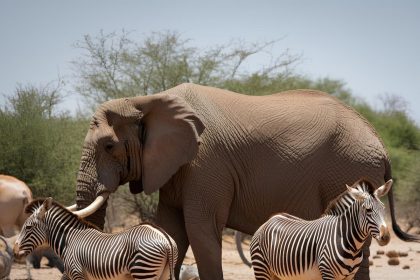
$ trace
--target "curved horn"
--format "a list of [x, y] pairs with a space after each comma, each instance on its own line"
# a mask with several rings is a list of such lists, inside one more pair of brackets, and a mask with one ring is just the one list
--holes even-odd
[[104, 193], [100, 195], [90, 204], [90, 205], [85, 208], [78, 211], [72, 213], [82, 218], [84, 218], [92, 214], [98, 210], [108, 198], [109, 197], [109, 193]]
[[77, 204], [72, 204], [74, 205], [71, 205], [65, 208], [68, 210], [73, 212], [73, 211], [77, 210]]

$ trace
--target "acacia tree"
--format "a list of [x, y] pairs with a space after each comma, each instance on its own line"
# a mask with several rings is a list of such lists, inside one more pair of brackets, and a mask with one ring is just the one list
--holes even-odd
[[[84, 55], [73, 62], [77, 72], [78, 84], [76, 88], [89, 103], [94, 106], [107, 100], [126, 96], [145, 95], [163, 91], [184, 82], [192, 82], [204, 85], [222, 86], [226, 81], [243, 78], [250, 75], [242, 71], [241, 67], [251, 56], [259, 54], [279, 41], [258, 44], [235, 43], [227, 45], [217, 46], [204, 50], [191, 46], [191, 41], [183, 39], [177, 32], [154, 33], [137, 42], [129, 38], [130, 34], [124, 31], [119, 34], [113, 33], [105, 34], [101, 32], [95, 37], [87, 35], [76, 46], [84, 51]], [[280, 74], [285, 75], [300, 57], [285, 51], [273, 59], [267, 65], [263, 65], [251, 74], [269, 75]]]

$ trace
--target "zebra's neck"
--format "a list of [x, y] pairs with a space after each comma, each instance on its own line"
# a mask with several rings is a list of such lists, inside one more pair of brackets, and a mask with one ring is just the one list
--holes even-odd
[[[359, 218], [362, 205], [347, 193], [344, 193], [335, 200], [333, 204], [329, 206], [323, 216], [326, 219], [332, 219], [336, 221], [338, 230], [337, 234], [339, 234], [343, 240], [342, 247], [344, 251], [352, 252], [353, 255], [358, 255], [364, 243], [368, 237], [368, 234], [361, 223], [362, 219]], [[331, 237], [335, 239], [335, 236]]]
[[59, 206], [55, 205], [46, 213], [45, 222], [47, 226], [47, 242], [61, 258], [65, 249], [66, 245], [71, 237], [71, 232], [75, 230], [84, 230], [90, 228], [88, 224], [81, 221], [78, 217], [68, 210]]
[[344, 192], [329, 204], [324, 213], [323, 216], [328, 216], [326, 215], [333, 216], [339, 216], [343, 214], [349, 210], [356, 201], [355, 200], [348, 192]]

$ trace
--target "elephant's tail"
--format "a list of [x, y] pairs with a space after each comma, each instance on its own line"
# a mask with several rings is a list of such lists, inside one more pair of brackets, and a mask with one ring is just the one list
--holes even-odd
[[[420, 242], [420, 236], [416, 235], [413, 235], [403, 231], [397, 223], [396, 218], [394, 201], [393, 188], [391, 188], [388, 193], [388, 197], [390, 210], [391, 214], [392, 226], [394, 232], [397, 236], [400, 239], [404, 241], [413, 242]], [[392, 178], [391, 169], [389, 159], [385, 161], [385, 182]]]
[[242, 239], [243, 235], [242, 232], [238, 231], [235, 231], [235, 239], [236, 245], [238, 252], [239, 255], [243, 263], [249, 267], [251, 267], [252, 266], [250, 261], [248, 261], [248, 260], [244, 254], [242, 246]]

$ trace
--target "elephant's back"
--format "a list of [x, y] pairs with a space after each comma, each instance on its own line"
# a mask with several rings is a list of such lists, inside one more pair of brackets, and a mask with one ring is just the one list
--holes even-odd
[[[279, 153], [283, 156], [301, 158], [322, 147], [327, 147], [337, 153], [347, 156], [355, 150], [359, 150], [358, 161], [363, 161], [363, 151], [368, 147], [379, 157], [383, 159], [387, 154], [381, 139], [371, 124], [355, 110], [329, 94], [315, 90], [291, 90], [264, 96], [249, 96], [221, 89], [190, 84], [186, 84], [184, 93], [185, 97], [190, 104], [203, 119], [204, 124], [209, 127], [211, 135], [217, 133], [211, 129], [216, 129], [225, 136], [241, 134], [245, 134], [250, 141], [259, 141], [263, 139], [275, 153]], [[284, 151], [291, 151], [285, 156]]]
[[[250, 138], [268, 138], [276, 142], [280, 141], [284, 143], [298, 139], [284, 139], [293, 131], [300, 133], [306, 132], [313, 134], [315, 138], [328, 138], [335, 125], [337, 117], [337, 112], [334, 108], [338, 106], [338, 101], [327, 94], [316, 91], [305, 90], [291, 91], [263, 96], [252, 96], [236, 93], [228, 90], [192, 84], [183, 84], [167, 92], [178, 95], [184, 98], [202, 120], [208, 131], [213, 135], [219, 133], [225, 136], [241, 134], [245, 134]], [[303, 143], [290, 143], [291, 145], [298, 146]]]

